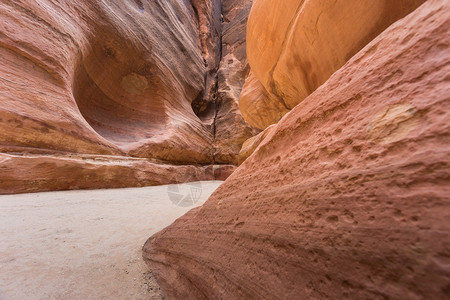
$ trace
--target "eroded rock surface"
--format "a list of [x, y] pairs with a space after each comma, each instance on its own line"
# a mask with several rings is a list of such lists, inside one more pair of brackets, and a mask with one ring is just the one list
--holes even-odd
[[274, 130], [276, 125], [272, 124], [263, 131], [261, 132], [257, 135], [245, 141], [242, 147], [238, 157], [238, 164], [240, 165], [254, 152], [255, 152], [259, 145], [262, 144], [266, 137]]
[[251, 137], [257, 134], [259, 130], [251, 126], [244, 120], [240, 111], [238, 101], [246, 77], [249, 71], [246, 52], [246, 28], [248, 16], [252, 5], [253, 0], [223, 0], [223, 12], [222, 60], [217, 74], [218, 78], [217, 93], [217, 109], [215, 133], [215, 162], [223, 164], [237, 164], [238, 160], [238, 155], [243, 143]]
[[[227, 109], [220, 114], [221, 121], [215, 124], [217, 84], [217, 76], [222, 50], [222, 3], [218, 0], [197, 1], [171, 0], [144, 1], [138, 0], [114, 1], [82, 1], [74, 2], [45, 0], [41, 1], [19, 0], [0, 3], [0, 118], [0, 153], [24, 156], [21, 160], [21, 172], [17, 190], [24, 190], [21, 182], [46, 175], [39, 167], [39, 160], [33, 161], [33, 155], [49, 155], [48, 160], [59, 159], [66, 162], [66, 155], [84, 156], [88, 155], [113, 156], [102, 172], [111, 175], [121, 187], [121, 175], [114, 164], [120, 161], [136, 158], [152, 160], [147, 171], [165, 175], [167, 165], [174, 165], [176, 175], [177, 165], [203, 170], [206, 165], [236, 163], [240, 145], [250, 136], [244, 121], [235, 130], [234, 117], [226, 117]], [[51, 170], [63, 177], [96, 176], [101, 174], [88, 168], [82, 161], [72, 174], [63, 173], [63, 169]], [[10, 186], [11, 174], [5, 175], [11, 166], [0, 164], [0, 192], [15, 190]], [[244, 26], [238, 39], [245, 35], [245, 26], [240, 23], [248, 16], [250, 1], [244, 1], [246, 9], [236, 21], [240, 27]], [[232, 143], [231, 150], [224, 159], [215, 159], [215, 151], [226, 152], [227, 143]], [[107, 179], [103, 185], [99, 180], [97, 188], [115, 185]], [[124, 180], [131, 185], [140, 185], [143, 181]], [[233, 140], [236, 132], [246, 131], [237, 140]], [[145, 182], [167, 182], [157, 178]], [[135, 170], [132, 177], [139, 177], [140, 170]], [[238, 75], [230, 75], [229, 78], [239, 80]], [[200, 176], [204, 181], [211, 174]], [[71, 184], [62, 184], [66, 188], [71, 188]], [[220, 138], [214, 138], [217, 130]], [[188, 177], [179, 177], [184, 182]]]
[[[198, 32], [194, 25], [192, 8], [177, 1], [138, 2], [132, 1], [103, 3], [99, 1], [71, 4], [61, 1], [4, 1], [1, 5], [2, 24], [1, 47], [3, 60], [1, 65], [2, 83], [2, 142], [1, 149], [10, 151], [28, 148], [85, 153], [98, 153], [111, 154], [132, 153], [136, 156], [185, 161], [210, 162], [212, 157], [203, 149], [210, 147], [212, 137], [192, 111], [190, 104], [203, 89], [205, 69], [199, 47]], [[176, 144], [194, 138], [196, 143], [181, 145]], [[163, 147], [168, 143], [174, 143], [172, 149]], [[155, 149], [148, 149], [148, 144], [153, 144]]]
[[[425, 0], [404, 0], [392, 1], [388, 0], [368, 1], [326, 0], [322, 1], [312, 0], [290, 0], [282, 1], [258, 0], [255, 4], [249, 19], [247, 36], [248, 44], [248, 57], [252, 71], [270, 96], [263, 102], [260, 97], [260, 93], [246, 92], [244, 101], [250, 103], [254, 102], [257, 109], [250, 105], [241, 106], [245, 119], [253, 125], [252, 120], [258, 120], [263, 115], [265, 119], [263, 125], [278, 123], [280, 114], [293, 108], [322, 84], [337, 70], [341, 67], [355, 54], [392, 23], [408, 14], [420, 5]], [[248, 84], [248, 89], [254, 89], [254, 84]]]
[[326, 82], [285, 116], [268, 135], [256, 150], [211, 197], [203, 206], [190, 212], [159, 233], [151, 237], [144, 246], [144, 256], [154, 270], [165, 293], [169, 298], [202, 299], [206, 298], [277, 299], [379, 299], [446, 299], [450, 285], [448, 262], [450, 255], [450, 208], [449, 195], [450, 165], [449, 112], [450, 36], [450, 3], [444, 0], [430, 0], [406, 17], [394, 24], [364, 48]]

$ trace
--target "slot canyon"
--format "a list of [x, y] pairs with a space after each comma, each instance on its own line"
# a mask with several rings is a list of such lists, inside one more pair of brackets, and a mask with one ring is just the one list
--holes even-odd
[[450, 2], [446, 0], [83, 0], [0, 0], [0, 229], [0, 299], [450, 299]]

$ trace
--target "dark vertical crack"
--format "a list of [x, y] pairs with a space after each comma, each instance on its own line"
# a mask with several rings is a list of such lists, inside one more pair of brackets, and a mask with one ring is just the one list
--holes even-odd
[[[203, 62], [205, 66], [205, 78], [203, 95], [199, 95], [191, 104], [195, 114], [199, 117], [202, 122], [207, 122], [211, 126], [212, 134], [212, 140], [211, 151], [212, 163], [216, 165], [216, 147], [217, 125], [217, 120], [219, 108], [218, 93], [218, 73], [222, 57], [223, 13], [223, 0], [211, 0], [212, 2], [210, 23], [208, 27], [210, 32], [206, 32], [202, 31], [205, 20], [201, 14], [208, 13], [201, 10], [201, 6], [199, 6], [198, 1], [192, 0], [191, 3], [197, 25]], [[214, 44], [215, 51], [211, 52], [208, 46], [215, 42], [218, 38], [219, 45]], [[215, 62], [213, 66], [212, 63], [213, 58]], [[210, 44], [208, 39], [212, 39]], [[214, 57], [209, 56], [214, 53]], [[218, 12], [214, 9], [218, 8]]]
[[213, 141], [212, 154], [213, 164], [215, 165], [216, 164], [216, 160], [215, 155], [216, 147], [217, 119], [219, 109], [218, 104], [218, 72], [222, 61], [223, 51], [223, 0], [220, 0], [220, 10], [219, 15], [220, 15], [219, 46], [219, 63], [216, 67], [215, 76], [215, 84], [213, 98], [214, 111], [215, 111], [213, 122]]
[[213, 125], [212, 123], [213, 131], [213, 136], [212, 153], [212, 157], [213, 163], [215, 166], [216, 162], [215, 154], [216, 146], [216, 124], [218, 113], [218, 107], [217, 98], [218, 90], [218, 86], [217, 73], [216, 76], [216, 81], [214, 89], [213, 100], [214, 114]]

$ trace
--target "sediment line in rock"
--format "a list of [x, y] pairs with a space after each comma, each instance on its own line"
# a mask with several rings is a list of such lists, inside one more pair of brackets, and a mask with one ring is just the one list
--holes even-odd
[[[214, 180], [224, 180], [237, 168], [232, 165], [170, 165], [150, 159], [115, 156], [81, 155], [17, 155], [0, 153], [0, 194], [10, 194], [79, 189], [116, 188], [139, 187], [188, 182]], [[33, 180], [29, 179], [29, 174], [33, 174]]]
[[[218, 0], [168, 1], [82, 1], [76, 4], [67, 2], [20, 0], [0, 3], [0, 55], [2, 59], [0, 66], [0, 153], [19, 153], [24, 156], [37, 154], [53, 156], [63, 153], [73, 153], [81, 155], [113, 155], [157, 160], [172, 165], [212, 166], [216, 164], [224, 165], [225, 173], [230, 174], [229, 164], [237, 164], [236, 158], [244, 139], [234, 137], [236, 133], [247, 129], [233, 121], [236, 111], [224, 113], [230, 115], [226, 122], [219, 118], [224, 104], [218, 102], [220, 85], [218, 73], [221, 64], [222, 42], [222, 2]], [[40, 172], [32, 162], [28, 171], [29, 181], [33, 181], [33, 172]], [[231, 154], [224, 157], [216, 153], [226, 151]], [[250, 135], [246, 132], [246, 140]]]

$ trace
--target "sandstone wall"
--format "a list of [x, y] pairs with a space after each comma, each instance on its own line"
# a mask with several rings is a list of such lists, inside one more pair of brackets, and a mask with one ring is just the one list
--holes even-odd
[[159, 233], [151, 237], [144, 246], [144, 256], [154, 271], [168, 298], [199, 299], [442, 299], [448, 298], [450, 283], [448, 260], [450, 253], [450, 188], [450, 143], [449, 132], [450, 56], [448, 51], [450, 43], [450, 3], [444, 0], [429, 0], [408, 16], [392, 25], [351, 59], [325, 83], [281, 119], [255, 151], [203, 206], [190, 212]]
[[[112, 175], [104, 183], [98, 182], [96, 187], [122, 186], [120, 173], [109, 167], [128, 158], [148, 160], [155, 164], [143, 164], [156, 173], [165, 172], [166, 165], [173, 165], [175, 177], [178, 164], [193, 169], [216, 164], [237, 164], [237, 155], [244, 140], [252, 136], [244, 121], [234, 122], [236, 110], [230, 118], [224, 108], [220, 114], [220, 121], [216, 122], [217, 73], [222, 55], [222, 3], [218, 0], [194, 1], [176, 0], [76, 1], [49, 0], [35, 1], [25, 0], [11, 1], [7, 0], [0, 3], [0, 144], [0, 153], [28, 158], [21, 161], [20, 176], [16, 178], [17, 191], [26, 191], [22, 184], [45, 175], [48, 170], [61, 176], [59, 189], [77, 188], [72, 179], [85, 173], [85, 165], [81, 160], [74, 174], [50, 169], [39, 170], [39, 157], [33, 162], [34, 155], [66, 164], [69, 157], [111, 156], [110, 163], [103, 166], [105, 173]], [[245, 21], [252, 1], [231, 1], [224, 14], [242, 4], [245, 8], [229, 29], [238, 32], [238, 37], [228, 43], [235, 49], [245, 35]], [[11, 166], [0, 164], [0, 193], [14, 191], [14, 176], [6, 175]], [[243, 81], [244, 75], [234, 74], [225, 79]], [[54, 189], [43, 185], [32, 187], [30, 191]], [[215, 159], [215, 152], [226, 152], [223, 159]], [[168, 183], [155, 177], [145, 182]], [[210, 172], [199, 176], [195, 178], [212, 179]], [[228, 72], [239, 73], [240, 64], [233, 71], [227, 67]], [[245, 60], [245, 51], [240, 50], [240, 59]], [[187, 172], [180, 180], [190, 180]], [[90, 171], [92, 177], [100, 174], [96, 171]], [[136, 181], [133, 185], [141, 185], [142, 181]], [[229, 104], [223, 99], [224, 107]], [[225, 167], [228, 174], [231, 167]]]
[[240, 111], [247, 123], [259, 129], [264, 130], [269, 126], [278, 122], [289, 110], [288, 108], [269, 93], [252, 72], [248, 75], [239, 98], [239, 107]]
[[[1, 45], [2, 57], [2, 110], [1, 151], [10, 151], [31, 148], [38, 153], [42, 149], [73, 152], [115, 154], [134, 153], [138, 156], [149, 156], [169, 160], [208, 162], [212, 157], [202, 149], [210, 147], [212, 136], [195, 116], [190, 108], [190, 102], [202, 91], [204, 68], [200, 50], [197, 31], [194, 26], [192, 9], [177, 1], [156, 1], [151, 5], [140, 1], [108, 2], [93, 1], [69, 4], [65, 1], [23, 1], [2, 1]], [[174, 139], [185, 140], [195, 138], [198, 143], [154, 151]], [[149, 153], [148, 144], [152, 144], [156, 148]], [[174, 150], [182, 153], [183, 158], [173, 154]]]
[[238, 100], [246, 77], [249, 71], [246, 52], [246, 30], [247, 20], [252, 4], [253, 0], [223, 0], [222, 9], [223, 25], [222, 50], [220, 67], [217, 74], [218, 83], [217, 88], [217, 107], [215, 133], [215, 162], [220, 163], [237, 164], [239, 151], [245, 141], [260, 131], [248, 124], [243, 118], [239, 109]]
[[[337, 70], [369, 42], [391, 24], [419, 6], [424, 0], [392, 0], [369, 1], [326, 0], [322, 1], [312, 0], [289, 0], [283, 1], [257, 0], [250, 16], [247, 34], [249, 60], [252, 71], [270, 97], [262, 101], [259, 93], [244, 92], [242, 102], [250, 103], [241, 107], [246, 121], [261, 129], [278, 122], [282, 114], [293, 108], [322, 84]], [[253, 89], [255, 78], [248, 78], [254, 83], [248, 83], [247, 88]], [[262, 115], [266, 119], [264, 123], [256, 122]]]

